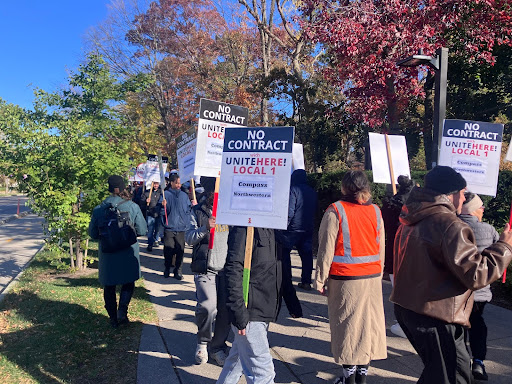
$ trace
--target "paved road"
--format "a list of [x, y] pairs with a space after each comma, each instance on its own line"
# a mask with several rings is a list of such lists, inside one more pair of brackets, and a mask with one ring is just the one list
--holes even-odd
[[28, 201], [28, 198], [24, 196], [0, 196], [0, 221], [9, 217], [17, 213], [18, 200], [20, 204], [20, 213], [23, 212], [28, 211], [30, 208], [24, 204]]
[[44, 237], [42, 224], [44, 220], [36, 215], [30, 214], [24, 217], [12, 220], [0, 226], [0, 299], [8, 284], [25, 268], [28, 263], [42, 246]]

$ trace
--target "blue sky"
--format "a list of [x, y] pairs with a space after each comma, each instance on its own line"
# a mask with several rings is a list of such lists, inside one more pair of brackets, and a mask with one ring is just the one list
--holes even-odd
[[33, 90], [36, 87], [49, 91], [55, 91], [65, 84], [69, 70], [76, 70], [83, 55], [83, 38], [89, 28], [95, 26], [106, 18], [110, 0], [20, 0], [16, 1], [2, 1], [0, 12], [0, 97], [10, 103], [17, 104], [25, 108], [32, 108]]

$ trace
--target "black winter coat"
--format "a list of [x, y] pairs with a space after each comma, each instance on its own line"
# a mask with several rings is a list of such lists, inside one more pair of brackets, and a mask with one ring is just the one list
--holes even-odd
[[[209, 248], [210, 232], [211, 231], [207, 230], [205, 235], [198, 243], [193, 246], [192, 255], [191, 270], [195, 273], [207, 273], [208, 258]], [[205, 204], [196, 204], [192, 209], [192, 214], [195, 214], [197, 225], [199, 228], [203, 227], [207, 228], [207, 224], [209, 219], [211, 215], [207, 211]]]
[[266, 322], [275, 321], [279, 307], [279, 296], [281, 284], [281, 261], [278, 255], [274, 234], [274, 230], [263, 228], [254, 228], [254, 237], [248, 300], [248, 307], [245, 306], [242, 287], [244, 267], [246, 236], [247, 231], [246, 227], [230, 227], [228, 242], [228, 252], [225, 267], [225, 273], [227, 281], [227, 304], [232, 324], [241, 330], [246, 328], [249, 321], [259, 321]]
[[291, 182], [288, 217], [288, 226], [287, 230], [293, 232], [301, 232], [312, 233], [314, 229], [315, 218], [317, 207], [317, 193], [312, 187], [307, 184], [307, 178], [305, 170], [300, 169], [294, 171], [291, 177]]
[[150, 206], [147, 206], [147, 216], [150, 216], [155, 218], [160, 216], [161, 206], [161, 204], [159, 204], [159, 200], [161, 196], [162, 192], [161, 188], [158, 188], [155, 192], [155, 190], [151, 191], [151, 189], [146, 190], [142, 195], [142, 199], [141, 199], [143, 204], [147, 205], [146, 201], [150, 196], [151, 193], [151, 199], [149, 205]]

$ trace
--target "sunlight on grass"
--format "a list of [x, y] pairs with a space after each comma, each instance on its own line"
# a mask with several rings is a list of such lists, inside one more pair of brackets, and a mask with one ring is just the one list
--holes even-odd
[[107, 315], [103, 305], [103, 291], [98, 281], [97, 272], [93, 270], [87, 273], [70, 274], [60, 273], [53, 267], [43, 262], [45, 255], [42, 251], [34, 261], [33, 266], [28, 268], [14, 289], [8, 294], [0, 305], [0, 375], [2, 383], [89, 383], [135, 383], [139, 342], [143, 323], [154, 323], [158, 320], [156, 314], [145, 290], [142, 279], [137, 281], [134, 295], [129, 310], [130, 325], [115, 330], [110, 327]]

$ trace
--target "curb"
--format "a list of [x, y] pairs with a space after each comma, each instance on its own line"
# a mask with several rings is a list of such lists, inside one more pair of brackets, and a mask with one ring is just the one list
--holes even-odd
[[34, 259], [36, 255], [44, 249], [45, 245], [44, 243], [43, 243], [40, 248], [32, 257], [18, 274], [18, 275], [14, 277], [0, 293], [0, 303], [2, 302], [5, 297], [18, 281], [21, 277], [25, 271], [30, 265]]
[[17, 214], [11, 216], [5, 219], [1, 220], [0, 221], [0, 225], [6, 224], [7, 223], [13, 220], [24, 217], [33, 212], [31, 210], [20, 213], [19, 215]]

